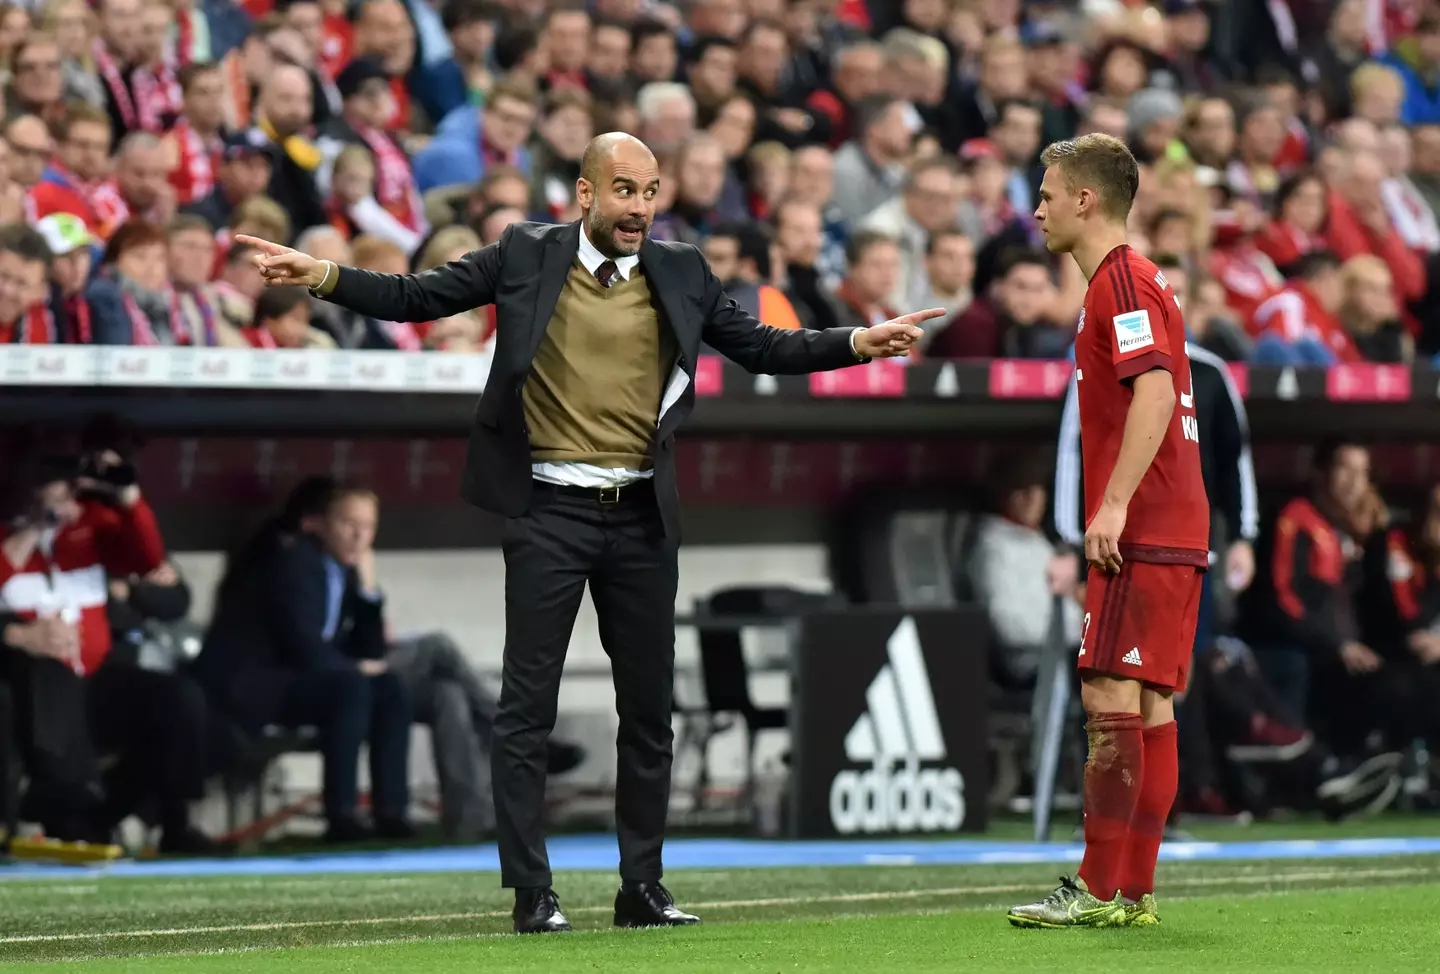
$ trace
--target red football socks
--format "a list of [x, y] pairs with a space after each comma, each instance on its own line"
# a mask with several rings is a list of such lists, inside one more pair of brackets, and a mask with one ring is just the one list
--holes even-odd
[[1178, 790], [1177, 724], [1173, 721], [1143, 730], [1143, 762], [1144, 772], [1130, 827], [1125, 870], [1122, 875], [1121, 890], [1126, 899], [1137, 900], [1144, 894], [1153, 892], [1157, 858], [1167, 820]]
[[1087, 724], [1089, 751], [1084, 774], [1084, 825], [1085, 851], [1079, 874], [1090, 892], [1101, 900], [1111, 900], [1122, 886], [1126, 872], [1127, 837], [1142, 787], [1145, 747], [1142, 741], [1143, 717], [1135, 713], [1099, 713], [1090, 715]]

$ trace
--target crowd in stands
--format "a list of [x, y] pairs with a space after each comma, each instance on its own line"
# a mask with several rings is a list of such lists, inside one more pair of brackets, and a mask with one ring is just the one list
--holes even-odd
[[632, 131], [655, 150], [663, 176], [654, 236], [702, 245], [736, 301], [780, 327], [879, 322], [902, 310], [941, 305], [951, 312], [928, 328], [924, 356], [1064, 358], [1086, 286], [1073, 262], [1050, 257], [1034, 223], [1040, 149], [1049, 141], [1096, 130], [1128, 139], [1143, 164], [1131, 240], [1168, 270], [1195, 340], [1228, 359], [1274, 364], [1423, 361], [1440, 351], [1440, 13], [1434, 0], [1281, 0], [1269, 4], [1187, 0], [592, 0], [48, 0], [0, 5], [0, 61], [5, 113], [0, 153], [0, 337], [3, 341], [476, 351], [493, 338], [493, 315], [484, 308], [435, 323], [386, 323], [262, 287], [239, 233], [282, 241], [328, 259], [378, 271], [425, 270], [495, 240], [516, 220], [575, 220], [573, 188], [586, 140], [602, 130]]

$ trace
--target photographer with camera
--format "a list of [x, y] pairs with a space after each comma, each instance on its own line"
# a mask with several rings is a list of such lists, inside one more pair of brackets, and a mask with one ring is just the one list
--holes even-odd
[[[51, 837], [104, 840], [123, 816], [153, 806], [163, 833], [161, 852], [194, 852], [210, 845], [189, 826], [188, 801], [200, 797], [203, 784], [203, 697], [191, 683], [176, 675], [147, 671], [111, 658], [110, 579], [161, 578], [166, 551], [153, 513], [142, 497], [134, 465], [114, 450], [100, 448], [77, 460], [40, 455], [23, 462], [9, 522], [0, 527], [0, 612], [4, 612], [4, 666], [21, 711], [21, 746], [40, 792], [27, 796], [25, 817], [38, 819]], [[100, 792], [97, 754], [116, 758]]]

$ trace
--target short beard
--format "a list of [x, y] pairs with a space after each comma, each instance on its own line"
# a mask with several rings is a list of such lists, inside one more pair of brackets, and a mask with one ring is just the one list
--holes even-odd
[[618, 222], [606, 219], [597, 209], [591, 209], [585, 219], [585, 228], [590, 241], [601, 254], [610, 259], [615, 259], [636, 255], [649, 235], [649, 227], [633, 250], [622, 250], [617, 243], [615, 236]]

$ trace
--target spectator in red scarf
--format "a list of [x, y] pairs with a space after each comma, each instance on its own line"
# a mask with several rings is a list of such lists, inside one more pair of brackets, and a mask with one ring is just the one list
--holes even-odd
[[109, 116], [102, 111], [88, 105], [75, 105], [70, 107], [56, 129], [59, 140], [56, 153], [46, 169], [41, 182], [32, 193], [36, 218], [55, 213], [70, 213], [78, 217], [102, 239], [106, 239], [124, 219], [125, 207], [114, 185], [106, 179], [111, 167], [109, 156], [111, 137]]
[[1272, 211], [1272, 220], [1257, 234], [1256, 243], [1282, 273], [1287, 273], [1300, 257], [1325, 247], [1324, 232], [1327, 219], [1328, 194], [1323, 179], [1314, 170], [1302, 170], [1283, 181], [1278, 189]]
[[[428, 230], [422, 202], [408, 156], [393, 134], [389, 121], [394, 115], [395, 105], [388, 75], [382, 63], [374, 57], [359, 57], [341, 71], [336, 83], [343, 101], [340, 116], [327, 124], [317, 144], [332, 162], [342, 146], [358, 145], [370, 154], [374, 168], [373, 194], [380, 206], [409, 231], [422, 235]], [[320, 181], [323, 189], [325, 178], [322, 169]]]
[[96, 239], [80, 218], [68, 213], [56, 213], [39, 220], [35, 227], [44, 239], [53, 257], [50, 273], [50, 297], [48, 306], [61, 341], [68, 343], [92, 344], [96, 332], [115, 328], [114, 322], [101, 323], [97, 329], [96, 318], [98, 314], [114, 314], [114, 306], [91, 300], [91, 291], [98, 286], [90, 280]]
[[140, 130], [160, 134], [169, 129], [183, 110], [182, 92], [176, 73], [176, 63], [167, 49], [174, 15], [170, 7], [159, 0], [150, 0], [141, 10], [141, 23], [135, 56], [135, 66], [129, 77], [132, 100], [129, 108], [130, 116], [126, 121], [126, 131]]
[[96, 7], [101, 35], [95, 46], [95, 64], [105, 88], [106, 106], [112, 120], [112, 139], [118, 141], [125, 133], [138, 126], [135, 103], [128, 76], [131, 68], [140, 58], [142, 41], [141, 0], [99, 0]]
[[43, 237], [33, 228], [23, 224], [11, 224], [0, 227], [0, 344], [53, 344], [60, 340], [54, 319], [45, 303], [52, 255]]
[[219, 66], [212, 62], [191, 63], [179, 71], [178, 80], [183, 96], [183, 111], [176, 124], [163, 139], [170, 184], [174, 189], [178, 206], [185, 206], [206, 198], [214, 191], [224, 144], [222, 137], [225, 88]]
[[197, 215], [183, 214], [173, 219], [165, 229], [169, 278], [175, 294], [175, 313], [184, 320], [191, 335], [207, 335], [207, 343], [223, 347], [247, 347], [243, 337], [228, 322], [220, 310], [216, 294], [209, 282], [214, 265], [214, 230], [207, 221]]
[[352, 59], [370, 57], [378, 61], [387, 76], [393, 97], [391, 118], [384, 120], [384, 128], [397, 131], [408, 131], [411, 121], [410, 93], [405, 85], [405, 78], [415, 64], [416, 42], [414, 27], [404, 6], [399, 0], [362, 0], [351, 7], [353, 34], [350, 53]]

